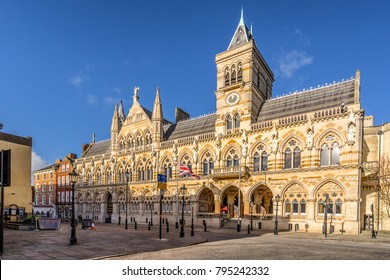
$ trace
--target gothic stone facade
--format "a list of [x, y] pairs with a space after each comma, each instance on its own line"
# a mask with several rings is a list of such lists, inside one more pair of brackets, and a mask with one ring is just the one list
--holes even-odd
[[[184, 195], [184, 213], [188, 223], [193, 213], [196, 225], [201, 225], [205, 219], [210, 226], [220, 227], [222, 223], [240, 218], [244, 228], [252, 218], [256, 227], [260, 221], [262, 229], [273, 229], [275, 215], [278, 215], [280, 229], [306, 230], [319, 232], [323, 229], [326, 196], [328, 196], [328, 221], [336, 233], [343, 229], [348, 234], [357, 234], [364, 229], [364, 214], [368, 211], [362, 195], [362, 180], [366, 174], [362, 171], [363, 159], [362, 154], [364, 138], [364, 114], [360, 102], [360, 72], [350, 79], [312, 88], [281, 97], [272, 98], [273, 74], [257, 47], [250, 31], [241, 18], [227, 50], [216, 56], [217, 75], [216, 104], [216, 113], [191, 119], [184, 111], [177, 109], [175, 124], [164, 119], [160, 94], [158, 88], [152, 113], [140, 105], [137, 87], [134, 91], [133, 104], [126, 116], [122, 104], [114, 108], [110, 140], [98, 142], [94, 140], [84, 148], [83, 154], [75, 163], [80, 179], [76, 192], [77, 214], [103, 222], [123, 222], [127, 214], [142, 223], [159, 212], [160, 200], [156, 174], [161, 173], [168, 175], [167, 189], [162, 200], [162, 215], [172, 223], [181, 218], [182, 204], [181, 186], [185, 185], [189, 191]], [[199, 180], [178, 176], [178, 163], [184, 163], [200, 176]], [[369, 195], [375, 191], [368, 188], [365, 195]], [[372, 161], [377, 161], [378, 156], [372, 155]], [[281, 201], [276, 202], [277, 195]]]

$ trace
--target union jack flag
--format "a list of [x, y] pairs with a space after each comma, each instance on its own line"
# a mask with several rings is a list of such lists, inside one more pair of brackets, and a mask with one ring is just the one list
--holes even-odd
[[182, 177], [187, 177], [191, 176], [193, 180], [194, 179], [200, 179], [200, 177], [194, 173], [193, 173], [189, 167], [182, 163], [180, 163], [180, 169], [179, 167], [180, 172], [179, 176]]

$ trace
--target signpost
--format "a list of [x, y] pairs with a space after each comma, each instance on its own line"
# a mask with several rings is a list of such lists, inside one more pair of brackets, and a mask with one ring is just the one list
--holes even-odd
[[168, 189], [167, 188], [167, 176], [163, 174], [158, 174], [157, 177], [157, 188], [160, 189], [160, 211], [159, 215], [160, 219], [159, 228], [159, 238], [161, 241], [162, 237], [162, 199], [164, 194], [164, 190]]

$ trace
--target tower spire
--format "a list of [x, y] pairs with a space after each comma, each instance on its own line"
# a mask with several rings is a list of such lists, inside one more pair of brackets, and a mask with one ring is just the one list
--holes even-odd
[[244, 44], [249, 42], [253, 37], [250, 30], [248, 28], [245, 24], [244, 19], [244, 15], [243, 6], [241, 9], [241, 17], [238, 25], [234, 34], [228, 47], [228, 50], [238, 47]]

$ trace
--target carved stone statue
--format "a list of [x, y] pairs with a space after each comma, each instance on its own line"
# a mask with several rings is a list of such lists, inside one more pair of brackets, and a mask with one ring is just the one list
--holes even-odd
[[306, 141], [306, 145], [307, 149], [310, 149], [308, 150], [312, 149], [313, 145], [313, 133], [314, 133], [312, 129], [310, 129], [307, 132]]

